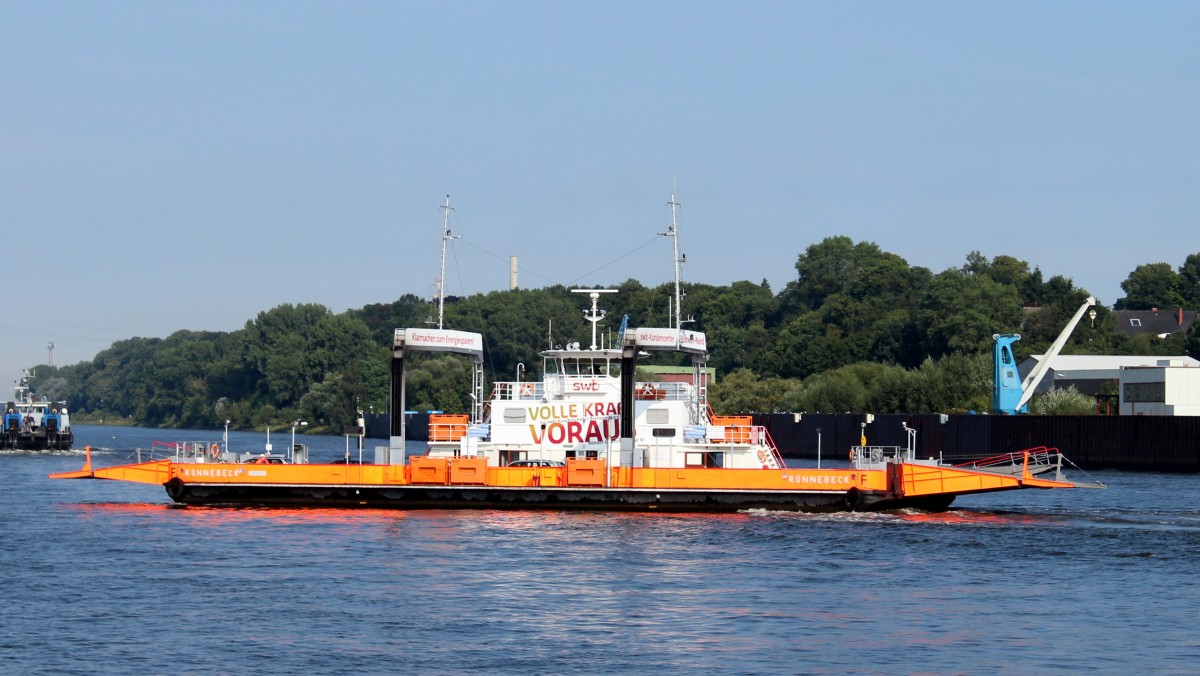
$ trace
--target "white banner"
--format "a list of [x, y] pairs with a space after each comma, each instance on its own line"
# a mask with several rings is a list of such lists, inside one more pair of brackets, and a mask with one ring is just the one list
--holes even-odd
[[637, 345], [645, 348], [674, 349], [695, 352], [706, 352], [706, 335], [701, 332], [660, 328], [637, 328], [632, 330]]
[[433, 329], [396, 329], [395, 346], [413, 350], [428, 351], [450, 351], [475, 354], [482, 356], [483, 350], [483, 340], [481, 334], [469, 332]]

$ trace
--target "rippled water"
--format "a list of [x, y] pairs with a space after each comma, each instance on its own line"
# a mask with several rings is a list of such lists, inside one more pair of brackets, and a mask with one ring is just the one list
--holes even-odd
[[[83, 459], [78, 454], [0, 455], [0, 574], [4, 612], [0, 632], [0, 671], [7, 673], [493, 673], [520, 674], [611, 673], [805, 673], [928, 674], [1197, 673], [1200, 662], [1196, 615], [1200, 599], [1200, 476], [1099, 472], [1108, 491], [1024, 491], [961, 499], [949, 513], [664, 515], [474, 511], [364, 511], [192, 508], [172, 507], [162, 488], [99, 481], [49, 481], [47, 473], [79, 468]], [[80, 444], [127, 450], [168, 433], [79, 426]], [[342, 438], [308, 438], [316, 458], [343, 453]], [[259, 436], [231, 434], [231, 445], [261, 443]], [[98, 465], [117, 461], [125, 450], [96, 456]], [[169, 440], [217, 440], [209, 432]], [[289, 441], [286, 434], [271, 437], [280, 449]]]

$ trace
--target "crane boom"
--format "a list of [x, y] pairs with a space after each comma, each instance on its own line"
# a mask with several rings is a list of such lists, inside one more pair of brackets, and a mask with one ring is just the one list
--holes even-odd
[[[1021, 338], [1016, 334], [996, 335], [995, 360], [994, 370], [995, 378], [993, 407], [997, 413], [1013, 414], [1025, 411], [1028, 403], [1053, 362], [1088, 309], [1096, 304], [1096, 299], [1089, 296], [1079, 308], [1036, 366], [1030, 372], [1019, 385], [1013, 376], [1015, 368], [1012, 355], [1011, 345]], [[1009, 403], [1018, 391], [1020, 395], [1015, 404]]]

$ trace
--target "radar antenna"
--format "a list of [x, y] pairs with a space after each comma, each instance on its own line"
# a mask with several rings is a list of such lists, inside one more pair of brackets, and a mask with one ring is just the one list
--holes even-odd
[[605, 310], [598, 309], [598, 300], [601, 293], [617, 293], [617, 289], [572, 289], [571, 291], [577, 293], [588, 293], [591, 300], [591, 309], [584, 311], [584, 318], [592, 324], [591, 332], [592, 336], [590, 350], [597, 350], [597, 323], [604, 318], [606, 314]]

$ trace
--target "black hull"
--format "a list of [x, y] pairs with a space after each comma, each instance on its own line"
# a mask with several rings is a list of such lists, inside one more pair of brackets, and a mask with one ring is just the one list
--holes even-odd
[[185, 483], [175, 479], [166, 484], [167, 494], [178, 504], [198, 506], [352, 508], [365, 509], [476, 509], [724, 513], [758, 509], [776, 511], [820, 512], [869, 511], [914, 508], [930, 511], [945, 511], [955, 497], [947, 496], [919, 500], [889, 499], [883, 495], [864, 493], [688, 490], [598, 488], [504, 488], [473, 486], [276, 486]]
[[0, 450], [47, 451], [58, 451], [71, 450], [73, 446], [73, 432], [60, 432], [52, 435], [24, 433], [5, 432], [0, 437]]

